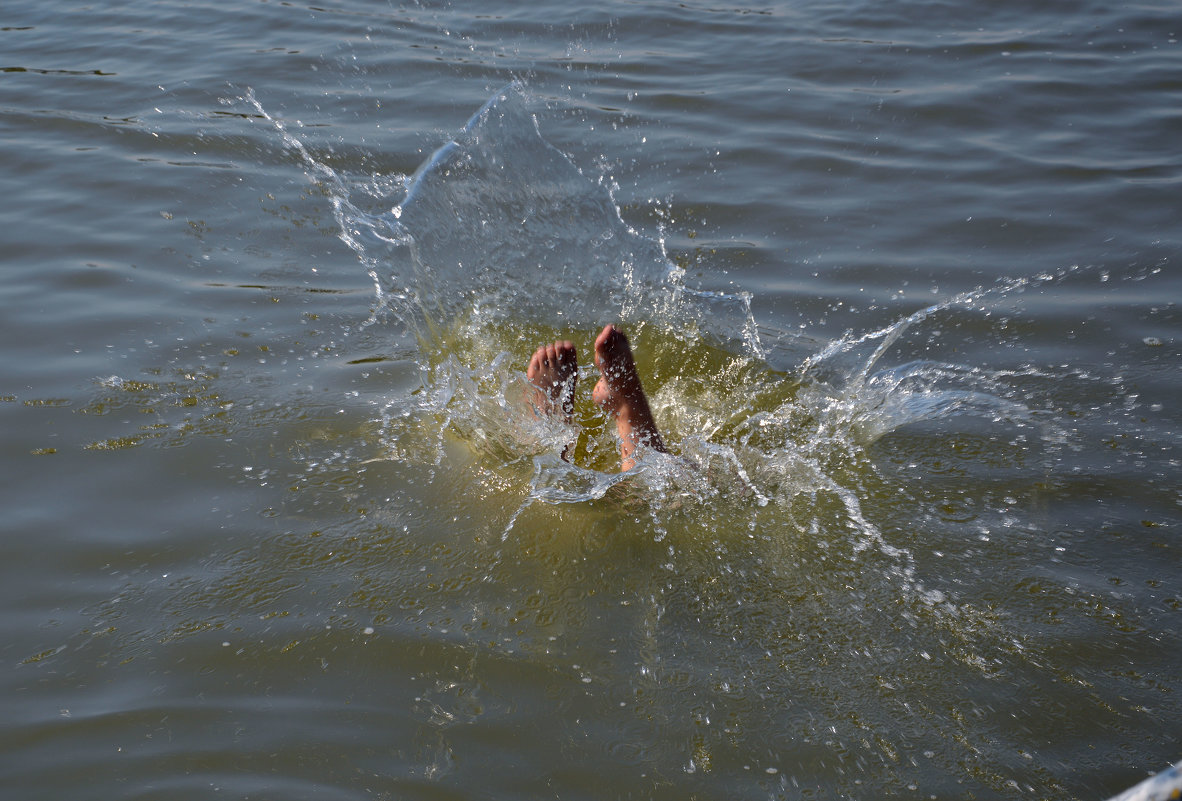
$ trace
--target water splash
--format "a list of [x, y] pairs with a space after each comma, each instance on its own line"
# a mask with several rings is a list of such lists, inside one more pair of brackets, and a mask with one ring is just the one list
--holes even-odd
[[407, 301], [407, 295], [397, 287], [386, 287], [379, 276], [388, 250], [403, 247], [409, 242], [396, 223], [381, 215], [367, 213], [352, 201], [357, 194], [373, 198], [382, 197], [402, 189], [409, 179], [400, 175], [388, 176], [372, 175], [351, 181], [315, 157], [302, 140], [291, 132], [286, 121], [270, 114], [258, 100], [252, 88], [247, 88], [241, 97], [223, 101], [227, 103], [243, 102], [251, 107], [278, 132], [285, 146], [298, 155], [309, 179], [322, 187], [330, 203], [340, 240], [356, 254], [373, 281], [376, 301], [374, 313], [361, 327], [368, 327], [380, 319], [382, 311], [397, 303]]
[[[829, 428], [851, 433], [858, 444], [865, 446], [904, 426], [966, 415], [997, 423], [1039, 428], [1039, 438], [1062, 442], [1064, 431], [1027, 406], [1025, 397], [1011, 386], [1015, 372], [927, 359], [913, 359], [902, 364], [876, 369], [908, 333], [919, 328], [928, 339], [938, 341], [944, 336], [938, 324], [923, 326], [945, 316], [955, 325], [957, 315], [988, 314], [1006, 298], [1046, 284], [1062, 281], [1080, 269], [1076, 265], [1053, 274], [1000, 280], [993, 288], [975, 288], [916, 311], [880, 329], [856, 335], [850, 331], [804, 360], [800, 372], [807, 389], [800, 400], [816, 409], [815, 414], [826, 419]], [[1021, 370], [1028, 377], [1032, 368]]]
[[[925, 358], [891, 363], [907, 336], [921, 336], [937, 344], [962, 316], [985, 314], [1004, 299], [1073, 272], [1007, 281], [947, 298], [872, 332], [848, 334], [801, 357], [798, 366], [785, 371], [769, 365], [767, 354], [785, 343], [762, 341], [748, 292], [722, 293], [691, 286], [658, 238], [648, 237], [625, 222], [609, 190], [542, 137], [526, 88], [515, 82], [496, 93], [455, 136], [409, 176], [346, 178], [318, 160], [285, 123], [268, 115], [249, 91], [243, 99], [271, 123], [330, 199], [341, 237], [374, 281], [375, 312], [366, 324], [393, 323], [414, 335], [424, 381], [416, 393], [389, 399], [378, 415], [389, 458], [441, 469], [458, 443], [475, 472], [499, 476], [495, 481], [473, 481], [470, 489], [509, 509], [500, 525], [501, 540], [510, 537], [535, 508], [602, 504], [630, 515], [656, 542], [705, 526], [711, 537], [743, 536], [782, 541], [800, 532], [843, 551], [854, 573], [871, 557], [912, 597], [929, 606], [948, 605], [948, 594], [922, 586], [911, 551], [882, 532], [863, 507], [883, 481], [867, 449], [908, 426], [972, 419], [991, 426], [1028, 429], [1047, 442], [1061, 435], [1026, 399], [1012, 372]], [[586, 366], [591, 337], [605, 321], [622, 323], [633, 340], [655, 412], [676, 455], [647, 454], [636, 470], [620, 475], [614, 428], [588, 400], [594, 370]], [[531, 413], [523, 367], [536, 344], [561, 337], [577, 341], [583, 360], [573, 426]], [[572, 462], [557, 456], [572, 438], [577, 439]]]

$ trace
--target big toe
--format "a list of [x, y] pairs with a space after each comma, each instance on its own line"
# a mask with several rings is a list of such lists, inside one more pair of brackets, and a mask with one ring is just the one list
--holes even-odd
[[556, 353], [559, 365], [567, 370], [577, 368], [577, 354], [574, 345], [569, 341], [555, 342]]
[[527, 367], [527, 376], [532, 379], [536, 377], [540, 373], [545, 355], [545, 347], [539, 347], [531, 357]]

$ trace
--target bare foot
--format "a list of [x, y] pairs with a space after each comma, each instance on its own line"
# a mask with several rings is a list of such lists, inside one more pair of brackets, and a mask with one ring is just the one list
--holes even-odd
[[621, 470], [628, 470], [635, 465], [634, 453], [641, 444], [663, 453], [668, 452], [659, 434], [638, 374], [627, 337], [613, 325], [606, 325], [596, 340], [594, 362], [602, 374], [593, 392], [593, 400], [610, 415], [615, 417], [621, 445]]
[[573, 416], [573, 402], [575, 386], [577, 381], [577, 356], [575, 346], [569, 341], [556, 341], [552, 344], [539, 347], [531, 358], [526, 371], [529, 380], [535, 391], [531, 400], [536, 412], [540, 414], [561, 413], [565, 422], [570, 423]]

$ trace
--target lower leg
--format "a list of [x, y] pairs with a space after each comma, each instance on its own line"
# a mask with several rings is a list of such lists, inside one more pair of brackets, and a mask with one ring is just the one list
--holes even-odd
[[621, 470], [628, 470], [635, 465], [634, 453], [641, 444], [663, 453], [668, 452], [659, 433], [638, 373], [627, 337], [613, 325], [607, 325], [596, 339], [594, 360], [601, 373], [601, 378], [594, 389], [593, 398], [609, 415], [615, 417], [621, 445]]

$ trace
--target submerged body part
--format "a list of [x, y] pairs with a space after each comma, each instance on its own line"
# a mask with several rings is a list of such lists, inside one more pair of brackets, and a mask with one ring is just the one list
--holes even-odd
[[[610, 323], [603, 328], [594, 343], [594, 362], [601, 375], [593, 391], [593, 400], [616, 422], [621, 454], [621, 471], [634, 467], [636, 450], [642, 446], [664, 453], [668, 452], [659, 433], [635, 363], [629, 341], [623, 332]], [[577, 356], [575, 347], [568, 341], [556, 341], [552, 344], [538, 347], [527, 366], [527, 376], [536, 393], [532, 400], [535, 410], [548, 414], [562, 414], [566, 423], [572, 422], [574, 389], [577, 379]], [[572, 449], [568, 446], [562, 454], [565, 459]]]
[[[530, 401], [537, 415], [561, 414], [563, 421], [569, 425], [573, 421], [574, 403], [574, 393], [578, 378], [577, 353], [573, 343], [565, 339], [539, 347], [531, 358], [526, 371], [532, 394]], [[575, 444], [572, 440], [563, 447], [562, 458], [569, 461]]]
[[535, 392], [531, 402], [537, 412], [547, 414], [561, 413], [565, 422], [572, 422], [574, 392], [578, 377], [577, 370], [577, 352], [571, 341], [556, 341], [551, 344], [539, 347], [531, 358], [527, 368], [527, 377]]
[[602, 374], [593, 391], [593, 400], [616, 420], [621, 452], [621, 470], [628, 470], [635, 465], [634, 455], [638, 447], [645, 446], [662, 453], [668, 452], [659, 433], [635, 365], [629, 341], [622, 331], [609, 324], [599, 333], [594, 346], [594, 363]]

